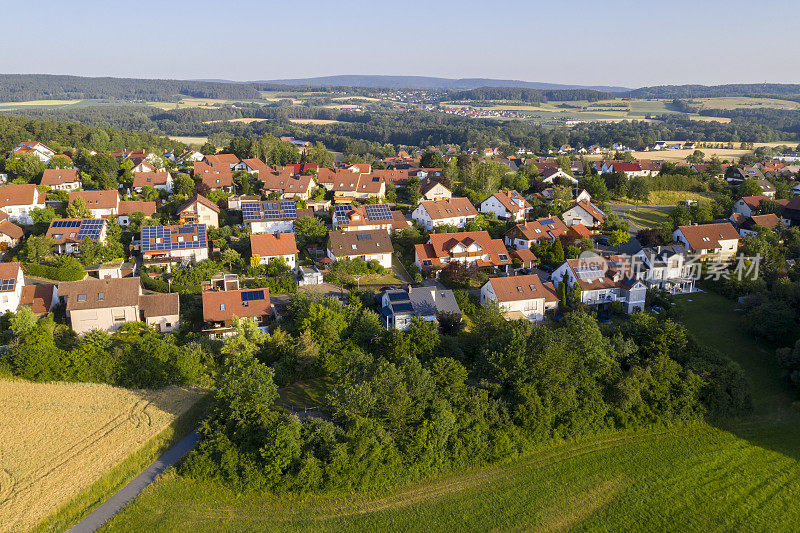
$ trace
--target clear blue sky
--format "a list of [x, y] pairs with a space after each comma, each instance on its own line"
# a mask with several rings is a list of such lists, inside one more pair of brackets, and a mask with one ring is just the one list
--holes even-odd
[[149, 78], [216, 78], [248, 80], [345, 74], [372, 74], [502, 78], [558, 83], [618, 85], [634, 87], [659, 84], [761, 82], [798, 83], [800, 10], [797, 0], [745, 0], [597, 1], [580, 0], [518, 1], [333, 1], [173, 0], [126, 2], [83, 0], [63, 1], [45, 0], [32, 9], [30, 4], [12, 1], [3, 7], [0, 37], [0, 72], [123, 76]]

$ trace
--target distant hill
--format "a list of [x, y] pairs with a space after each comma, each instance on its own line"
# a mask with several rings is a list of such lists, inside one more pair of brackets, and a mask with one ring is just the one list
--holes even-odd
[[700, 85], [672, 85], [645, 87], [632, 90], [619, 96], [632, 98], [669, 99], [696, 98], [732, 97], [741, 96], [800, 96], [800, 84], [765, 84], [731, 84], [710, 86]]
[[472, 89], [484, 87], [511, 87], [547, 90], [587, 89], [614, 93], [629, 92], [630, 88], [610, 86], [573, 85], [484, 78], [464, 78], [458, 79], [418, 76], [357, 75], [338, 75], [330, 76], [273, 80], [267, 80], [253, 83], [263, 83], [315, 87], [325, 86], [334, 87], [400, 88], [421, 89]]

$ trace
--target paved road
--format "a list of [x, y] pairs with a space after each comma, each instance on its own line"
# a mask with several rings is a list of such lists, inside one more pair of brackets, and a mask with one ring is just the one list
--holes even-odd
[[97, 530], [121, 510], [136, 497], [162, 473], [178, 461], [196, 446], [199, 440], [199, 435], [196, 429], [163, 454], [153, 463], [88, 516], [69, 530], [68, 533], [91, 533]]

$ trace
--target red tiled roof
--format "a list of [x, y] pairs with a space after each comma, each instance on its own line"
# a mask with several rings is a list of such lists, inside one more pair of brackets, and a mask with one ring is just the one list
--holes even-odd
[[0, 186], [0, 207], [5, 206], [33, 205], [36, 191], [36, 185], [32, 184], [5, 184]]
[[475, 216], [479, 213], [467, 198], [457, 197], [452, 197], [454, 198], [419, 202], [432, 220], [439, 220], [467, 216]]
[[510, 213], [516, 213], [520, 211], [531, 209], [531, 206], [520, 193], [514, 190], [507, 191], [499, 191], [492, 196], [497, 199], [506, 209]]
[[738, 240], [739, 235], [731, 223], [730, 222], [719, 223], [685, 226], [679, 226], [679, 229], [686, 239], [692, 250], [715, 249], [721, 247], [720, 240]]
[[298, 253], [295, 236], [293, 233], [279, 233], [277, 234], [254, 234], [250, 236], [251, 251], [253, 255], [257, 255], [263, 257], [268, 257], [289, 255], [293, 255]]
[[509, 302], [543, 298], [547, 301], [557, 301], [558, 297], [552, 292], [545, 289], [538, 275], [532, 273], [531, 275], [513, 276], [491, 278], [488, 282], [491, 286], [499, 302]]
[[135, 172], [134, 174], [133, 187], [138, 188], [148, 186], [154, 187], [157, 185], [166, 185], [170, 176], [169, 172]]
[[75, 198], [79, 197], [83, 198], [88, 209], [103, 209], [118, 208], [119, 202], [120, 202], [118, 192], [111, 190], [93, 190], [91, 191], [74, 191], [69, 193], [69, 202], [71, 203]]
[[20, 306], [29, 307], [33, 314], [39, 316], [43, 315], [49, 312], [52, 304], [53, 293], [55, 285], [48, 283], [42, 283], [44, 284], [26, 285], [22, 288]]
[[156, 213], [157, 210], [155, 201], [119, 201], [118, 215], [129, 215], [137, 212], [141, 212], [146, 216], [150, 216]]
[[4, 220], [0, 220], [0, 233], [8, 236], [16, 240], [21, 238], [24, 234], [22, 228], [13, 223], [6, 219], [2, 219]]
[[233, 154], [216, 154], [214, 155], [206, 155], [205, 159], [208, 163], [210, 165], [214, 167], [219, 167], [229, 169], [240, 162], [239, 158]]
[[233, 179], [231, 169], [223, 166], [214, 167], [202, 162], [195, 162], [193, 168], [195, 177], [200, 177], [203, 183], [211, 189], [233, 186]]
[[45, 169], [40, 183], [43, 185], [52, 186], [69, 183], [80, 183], [81, 181], [79, 173], [76, 169]]
[[[227, 291], [209, 291], [202, 293], [203, 317], [205, 321], [222, 322], [229, 322], [234, 316], [242, 318], [252, 318], [272, 314], [269, 290], [265, 289], [247, 289]], [[263, 291], [264, 299], [242, 301], [242, 292]]]

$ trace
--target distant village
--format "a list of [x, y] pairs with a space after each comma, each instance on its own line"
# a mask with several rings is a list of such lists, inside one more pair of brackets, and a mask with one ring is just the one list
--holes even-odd
[[[234, 233], [250, 242], [241, 262], [254, 268], [274, 266], [290, 274], [296, 288], [327, 286], [335, 294], [337, 265], [362, 264], [353, 277], [372, 272], [392, 272], [400, 282], [380, 289], [375, 300], [387, 329], [407, 329], [416, 316], [432, 321], [463, 314], [452, 290], [438, 280], [447, 272], [461, 268], [463, 276], [485, 280], [472, 291], [481, 304], [496, 303], [507, 317], [539, 323], [553, 315], [568, 295], [595, 310], [629, 313], [644, 309], [648, 287], [675, 294], [696, 291], [692, 269], [701, 261], [729, 262], [735, 259], [741, 239], [763, 228], [800, 225], [800, 167], [796, 153], [746, 166], [720, 164], [712, 178], [730, 186], [752, 179], [764, 194], [739, 197], [729, 219], [677, 227], [668, 246], [639, 246], [624, 255], [605, 245], [604, 226], [610, 217], [581, 185], [587, 168], [598, 175], [616, 173], [631, 179], [658, 176], [664, 162], [656, 158], [580, 160], [574, 156], [629, 151], [625, 146], [575, 148], [565, 145], [551, 155], [572, 157], [536, 157], [523, 149], [505, 158], [500, 149], [444, 151], [442, 161], [463, 157], [505, 164], [510, 172], [531, 168], [539, 185], [528, 190], [500, 189], [478, 204], [454, 195], [442, 168], [420, 167], [422, 152], [405, 153], [370, 163], [336, 162], [328, 168], [310, 162], [277, 166], [254, 158], [242, 159], [231, 153], [113, 151], [110, 156], [129, 163], [133, 177], [131, 186], [110, 191], [85, 188], [80, 171], [68, 155], [57, 153], [38, 141], [28, 141], [15, 146], [9, 156], [34, 156], [47, 166], [38, 183], [3, 183], [0, 187], [0, 246], [7, 259], [0, 266], [0, 313], [27, 308], [39, 317], [63, 305], [66, 319], [77, 334], [98, 330], [113, 332], [127, 322], [141, 321], [167, 334], [179, 328], [184, 317], [178, 292], [158, 290], [151, 279], [169, 280], [211, 258], [226, 263], [225, 247]], [[234, 320], [252, 320], [262, 329], [281, 317], [280, 306], [268, 286], [255, 286], [238, 274], [220, 270], [202, 281], [202, 332], [219, 340], [234, 332]], [[116, 228], [133, 228], [136, 232], [120, 258], [84, 266], [78, 280], [47, 279], [49, 270], [31, 261], [9, 261], [30, 239], [47, 238], [42, 264], [57, 265], [59, 256], [75, 256], [91, 245], [106, 246]], [[592, 252], [591, 262], [581, 257], [563, 258], [561, 263], [546, 268], [534, 251], [541, 244]], [[173, 214], [163, 212], [164, 204], [175, 196], [180, 175], [191, 175], [191, 194], [184, 194]], [[386, 193], [413, 187], [419, 200], [409, 205], [389, 201]], [[777, 200], [770, 178], [790, 179], [794, 198]], [[400, 260], [399, 239], [413, 229], [423, 238], [408, 249], [405, 260]], [[502, 235], [472, 227], [478, 218], [505, 223]], [[548, 205], [567, 194], [567, 206], [545, 216], [532, 205]], [[647, 150], [696, 149], [696, 143], [656, 143]], [[234, 176], [243, 171], [258, 187], [244, 192]], [[64, 214], [52, 218], [35, 233], [42, 209]], [[713, 172], [709, 163], [678, 163], [699, 173]], [[291, 138], [280, 139], [304, 151], [311, 143]], [[311, 225], [325, 229], [312, 243], [306, 236]], [[762, 201], [778, 204], [777, 212], [762, 213]], [[225, 224], [234, 228], [224, 234], [220, 230]]]

